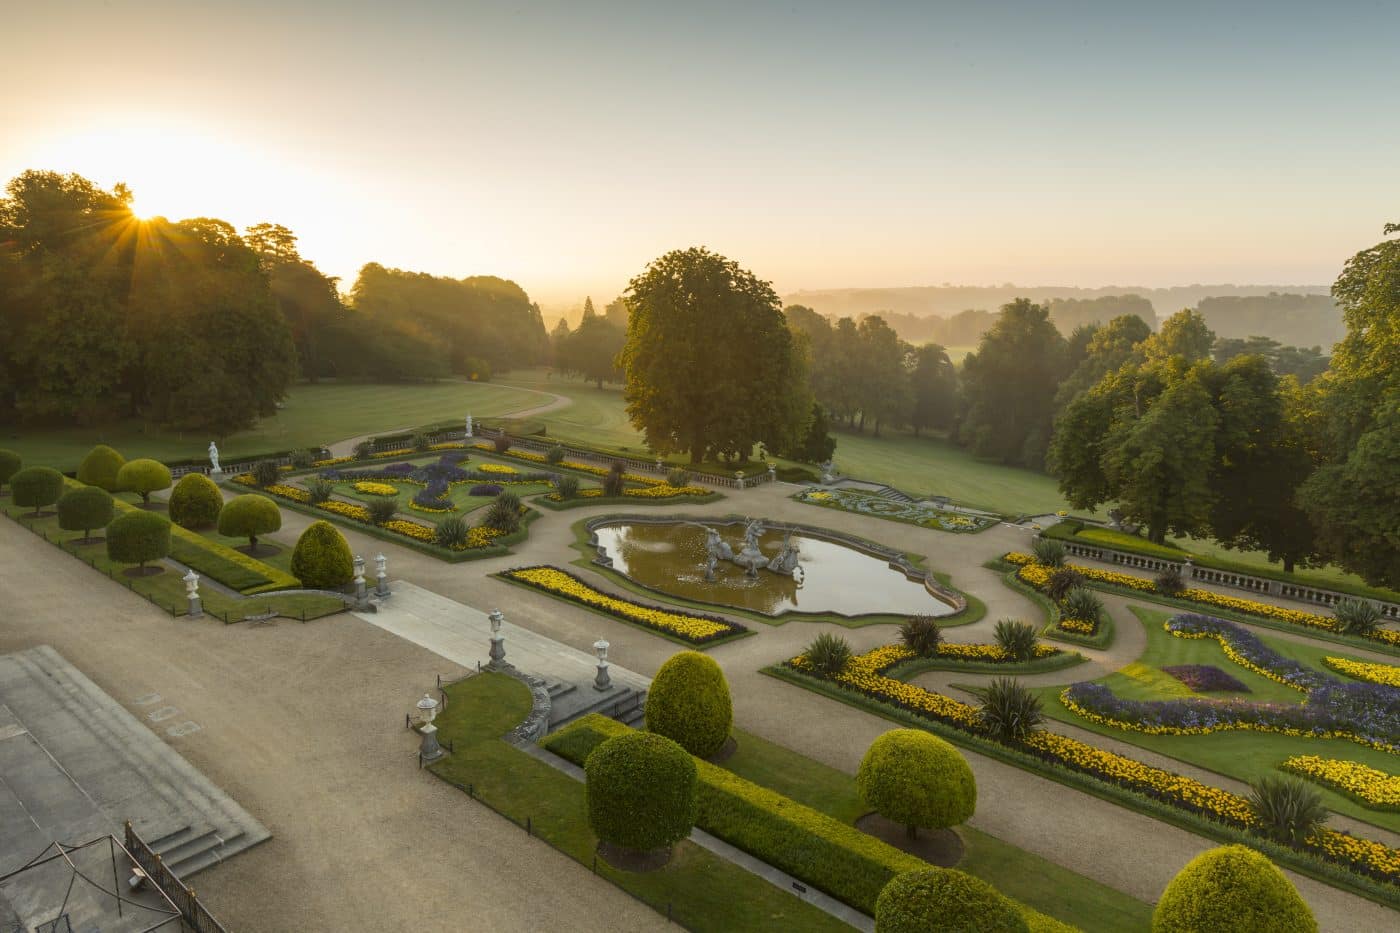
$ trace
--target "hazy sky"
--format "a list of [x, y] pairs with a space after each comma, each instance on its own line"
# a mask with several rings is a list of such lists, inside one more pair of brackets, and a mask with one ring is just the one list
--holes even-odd
[[1161, 285], [1202, 281], [1329, 283], [1347, 255], [1378, 240], [1385, 221], [1400, 221], [1400, 68], [1395, 64], [1400, 8], [1395, 2], [1114, 3], [522, 2], [107, 2], [2, 0], [8, 85], [0, 96], [0, 177], [31, 167], [78, 171], [106, 185], [127, 180], [143, 213], [220, 216], [241, 227], [267, 219], [295, 229], [305, 256], [348, 281], [365, 261], [449, 275], [496, 274], [515, 279], [543, 303], [609, 299], [652, 258], [669, 249], [704, 243], [787, 290], [818, 287], [969, 283]]

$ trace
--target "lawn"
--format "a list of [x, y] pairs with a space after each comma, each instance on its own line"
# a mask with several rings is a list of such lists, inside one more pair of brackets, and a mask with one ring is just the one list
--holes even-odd
[[[440, 738], [453, 744], [454, 752], [430, 768], [436, 775], [465, 790], [498, 812], [530, 831], [584, 866], [593, 866], [596, 838], [587, 825], [584, 784], [500, 740], [500, 736], [527, 717], [532, 703], [525, 685], [501, 674], [485, 673], [447, 687], [449, 703], [436, 720]], [[615, 870], [599, 859], [595, 871], [665, 915], [669, 907], [682, 927], [698, 931], [757, 930], [850, 931], [847, 925], [755, 875], [688, 841], [677, 846], [671, 863], [652, 873], [632, 873]]]
[[[294, 385], [277, 414], [262, 420], [253, 428], [217, 441], [223, 458], [228, 461], [251, 454], [326, 444], [352, 437], [419, 425], [439, 420], [500, 415], [533, 407], [549, 401], [532, 393], [488, 383], [445, 382], [389, 385], [332, 382]], [[28, 465], [48, 465], [63, 470], [73, 470], [95, 443], [110, 444], [130, 459], [138, 457], [172, 460], [203, 456], [211, 439], [203, 432], [164, 431], [132, 418], [84, 427], [34, 429], [6, 426], [0, 437], [0, 446], [17, 451]]]
[[[1397, 756], [1344, 739], [1318, 739], [1244, 730], [1228, 730], [1202, 735], [1149, 735], [1090, 722], [1069, 711], [1059, 700], [1060, 687], [1039, 688], [1046, 713], [1053, 718], [1246, 782], [1277, 770], [1277, 765], [1290, 756], [1308, 754], [1360, 762], [1388, 773], [1396, 772]], [[1169, 635], [1161, 626], [1174, 614], [1133, 606], [1132, 613], [1146, 629], [1149, 644], [1136, 663], [1098, 680], [1125, 698], [1150, 700], [1192, 695], [1178, 690], [1179, 682], [1159, 670], [1164, 666], [1191, 664], [1214, 665], [1248, 686], [1250, 693], [1224, 695], [1258, 702], [1301, 703], [1305, 694], [1255, 673], [1229, 660], [1216, 639], [1186, 639]], [[1329, 809], [1400, 833], [1400, 814], [1367, 809], [1351, 799], [1319, 786]], [[1263, 641], [1281, 654], [1336, 677], [1342, 677], [1322, 666], [1322, 656], [1347, 657], [1345, 651], [1260, 635]]]
[[[1150, 925], [1152, 907], [1137, 899], [968, 826], [958, 828], [967, 848], [959, 868], [985, 880], [1007, 895], [1031, 907], [1092, 933], [1099, 931], [1141, 931]], [[767, 787], [849, 824], [869, 810], [861, 804], [852, 776], [742, 730], [735, 730], [739, 748], [723, 766], [744, 778]]]
[[[979, 460], [963, 449], [943, 439], [886, 431], [881, 438], [837, 430], [836, 465], [843, 474], [884, 483], [913, 494], [945, 496], [960, 503], [1009, 514], [1046, 514], [1066, 508], [1055, 480], [1047, 475]], [[503, 384], [555, 392], [574, 399], [574, 404], [528, 419], [546, 424], [550, 436], [596, 446], [612, 447], [619, 453], [648, 456], [641, 437], [627, 421], [620, 386], [601, 388], [556, 376], [546, 380], [543, 371], [525, 371], [501, 378]]]

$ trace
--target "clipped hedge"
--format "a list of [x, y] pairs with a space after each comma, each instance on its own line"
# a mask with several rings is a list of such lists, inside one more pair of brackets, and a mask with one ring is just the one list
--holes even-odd
[[862, 760], [856, 776], [858, 790], [864, 803], [888, 819], [906, 825], [912, 837], [917, 828], [944, 829], [966, 822], [975, 812], [977, 793], [974, 775], [962, 754], [951, 744], [923, 730], [913, 729], [896, 729], [883, 734], [872, 743]]
[[65, 530], [83, 532], [84, 539], [90, 538], [91, 529], [104, 528], [112, 521], [115, 509], [113, 497], [105, 490], [96, 486], [85, 486], [66, 490], [58, 500], [57, 507], [59, 527]]
[[228, 501], [222, 506], [217, 519], [218, 534], [228, 537], [248, 537], [250, 549], [257, 549], [257, 536], [278, 531], [281, 526], [281, 514], [276, 503], [269, 497], [254, 493], [247, 493]]
[[168, 556], [171, 545], [171, 522], [161, 513], [133, 510], [123, 513], [113, 520], [107, 529], [107, 550], [110, 560], [122, 563], [136, 564], [143, 568], [147, 562]]
[[600, 840], [629, 850], [648, 851], [673, 845], [689, 835], [697, 817], [697, 776], [695, 760], [674, 742], [656, 734], [629, 730], [600, 743], [584, 760], [589, 825]]
[[1029, 933], [1030, 927], [1015, 903], [1001, 894], [991, 885], [962, 871], [931, 867], [899, 874], [887, 884], [878, 898], [875, 911], [875, 933]]
[[119, 491], [118, 474], [126, 462], [125, 458], [116, 450], [106, 445], [96, 445], [82, 460], [77, 471], [77, 478], [82, 484], [98, 486], [110, 492]]
[[187, 473], [175, 486], [169, 498], [168, 511], [172, 521], [187, 529], [207, 528], [215, 524], [224, 501], [218, 486], [203, 473]]
[[153, 459], [141, 458], [126, 462], [119, 470], [116, 479], [117, 486], [120, 490], [134, 492], [140, 494], [144, 503], [149, 503], [150, 493], [171, 487], [172, 479], [171, 471], [163, 464]]
[[22, 467], [22, 458], [16, 452], [6, 449], [0, 449], [0, 494], [4, 493], [4, 487], [10, 480]]
[[55, 504], [64, 490], [64, 478], [58, 471], [47, 467], [29, 467], [17, 471], [10, 479], [13, 503], [18, 506], [34, 508], [33, 515], [37, 517], [43, 507]]
[[305, 587], [317, 589], [336, 589], [350, 582], [354, 574], [352, 552], [343, 535], [329, 521], [319, 520], [309, 525], [301, 534], [292, 554], [290, 566], [292, 572]]
[[1209, 850], [1195, 857], [1168, 884], [1153, 914], [1152, 933], [1316, 933], [1318, 927], [1310, 909], [1289, 880], [1267, 857], [1243, 845], [1230, 845]]
[[658, 671], [647, 694], [645, 710], [647, 730], [671, 738], [696, 757], [707, 758], [719, 752], [730, 736], [733, 718], [730, 692], [722, 670], [711, 657], [696, 651], [682, 651], [669, 658]]

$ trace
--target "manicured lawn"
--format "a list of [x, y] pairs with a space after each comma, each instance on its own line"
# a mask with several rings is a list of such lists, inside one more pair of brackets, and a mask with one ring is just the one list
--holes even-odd
[[[225, 461], [251, 454], [326, 444], [351, 437], [409, 427], [445, 419], [464, 419], [467, 413], [484, 418], [528, 408], [548, 401], [535, 394], [488, 383], [445, 382], [401, 385], [346, 383], [296, 384], [290, 391], [283, 408], [251, 429], [217, 441]], [[120, 450], [126, 458], [147, 457], [164, 460], [203, 457], [211, 438], [204, 433], [164, 431], [131, 419], [82, 427], [32, 430], [14, 426], [0, 427], [0, 446], [18, 451], [27, 465], [45, 465], [72, 471], [94, 444], [106, 443]]]
[[[587, 867], [592, 865], [596, 839], [587, 825], [584, 784], [500, 740], [500, 736], [524, 719], [530, 708], [530, 694], [522, 684], [504, 675], [485, 673], [448, 687], [449, 704], [436, 720], [441, 738], [453, 743], [455, 752], [430, 768], [440, 777], [462, 788], [523, 827], [528, 819], [531, 832]], [[848, 927], [827, 914], [691, 842], [683, 842], [668, 865], [650, 874], [617, 871], [598, 859], [596, 872], [656, 908], [664, 916], [670, 904], [676, 922], [697, 931], [759, 930], [850, 931]]]
[[[963, 449], [940, 438], [917, 437], [901, 432], [883, 432], [881, 438], [838, 430], [835, 460], [839, 470], [850, 476], [887, 483], [912, 494], [941, 495], [960, 503], [1011, 514], [1045, 514], [1066, 508], [1055, 480], [1047, 475], [978, 460]], [[573, 398], [575, 404], [528, 419], [546, 424], [551, 436], [598, 446], [615, 446], [619, 452], [647, 456], [642, 439], [627, 420], [620, 386], [610, 386], [602, 389], [558, 377], [546, 380], [540, 370], [502, 376], [502, 383], [552, 391]]]
[[[1390, 774], [1396, 771], [1397, 756], [1344, 739], [1317, 739], [1246, 730], [1226, 730], [1203, 735], [1149, 735], [1090, 722], [1069, 711], [1059, 700], [1060, 687], [1038, 689], [1048, 716], [1245, 782], [1274, 771], [1288, 756], [1309, 754], [1361, 762]], [[1152, 700], [1192, 694], [1174, 692], [1175, 679], [1159, 672], [1162, 665], [1209, 664], [1220, 668], [1247, 686], [1251, 693], [1225, 695], [1258, 702], [1301, 703], [1305, 694], [1275, 682], [1230, 661], [1216, 639], [1185, 639], [1169, 635], [1161, 626], [1173, 614], [1134, 606], [1132, 612], [1147, 630], [1148, 646], [1136, 664], [1098, 680], [1126, 698]], [[1400, 814], [1371, 810], [1342, 795], [1319, 787], [1330, 809], [1400, 833]], [[1320, 663], [1324, 655], [1346, 657], [1346, 651], [1260, 636], [1275, 651], [1337, 677]]]
[[[957, 830], [966, 843], [966, 854], [958, 867], [989, 882], [1005, 894], [1047, 914], [1087, 931], [1141, 931], [1150, 925], [1152, 907], [1132, 897], [965, 825]], [[770, 788], [849, 824], [869, 810], [861, 804], [852, 776], [742, 730], [734, 730], [739, 750], [722, 766], [745, 778]]]

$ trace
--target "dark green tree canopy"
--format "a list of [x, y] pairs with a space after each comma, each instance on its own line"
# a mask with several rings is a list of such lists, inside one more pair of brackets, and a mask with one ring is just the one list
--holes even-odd
[[646, 436], [648, 445], [658, 453], [688, 452], [694, 464], [709, 454], [747, 458], [757, 442], [781, 450], [805, 427], [811, 402], [800, 360], [771, 286], [729, 260], [700, 247], [662, 255], [628, 285], [627, 303], [631, 313], [623, 353], [628, 413], [634, 426]]

